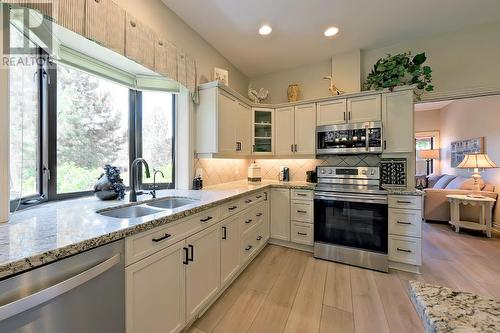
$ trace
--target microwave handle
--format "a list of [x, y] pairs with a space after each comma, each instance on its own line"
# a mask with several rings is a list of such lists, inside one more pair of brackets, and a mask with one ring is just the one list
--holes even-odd
[[366, 151], [369, 151], [370, 147], [369, 146], [370, 139], [369, 136], [370, 134], [369, 130], [369, 126], [367, 125], [365, 125], [366, 135], [366, 141], [365, 145]]

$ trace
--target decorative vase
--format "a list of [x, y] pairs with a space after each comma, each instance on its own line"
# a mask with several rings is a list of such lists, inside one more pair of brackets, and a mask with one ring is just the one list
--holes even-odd
[[119, 169], [110, 165], [106, 165], [104, 168], [104, 172], [98, 179], [98, 180], [94, 186], [94, 194], [98, 199], [103, 200], [116, 200], [114, 199], [122, 200], [125, 196], [125, 187], [121, 178]]
[[299, 100], [299, 98], [300, 88], [298, 84], [290, 84], [288, 87], [287, 91], [288, 101], [290, 102], [294, 102]]

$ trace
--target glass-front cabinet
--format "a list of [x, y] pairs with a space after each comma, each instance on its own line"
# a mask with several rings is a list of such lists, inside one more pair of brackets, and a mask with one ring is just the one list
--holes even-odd
[[266, 155], [273, 154], [274, 148], [274, 109], [257, 108], [253, 108], [252, 111], [252, 124], [253, 128], [252, 132], [253, 140], [253, 153], [258, 155], [259, 154]]

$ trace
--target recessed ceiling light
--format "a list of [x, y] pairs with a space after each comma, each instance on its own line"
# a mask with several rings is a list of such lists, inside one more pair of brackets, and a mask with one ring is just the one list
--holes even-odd
[[268, 35], [272, 32], [272, 28], [268, 25], [262, 25], [259, 30], [259, 34], [262, 35]]
[[336, 35], [339, 31], [340, 30], [336, 27], [330, 27], [325, 30], [324, 34], [326, 37], [330, 37]]

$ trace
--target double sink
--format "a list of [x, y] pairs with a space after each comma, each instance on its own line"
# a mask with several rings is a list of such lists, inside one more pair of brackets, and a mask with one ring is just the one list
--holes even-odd
[[143, 204], [136, 205], [111, 209], [106, 209], [97, 211], [97, 213], [104, 216], [122, 219], [128, 219], [137, 218], [150, 215], [153, 215], [166, 210], [170, 210], [198, 202], [200, 200], [196, 199], [178, 197], [167, 197]]

